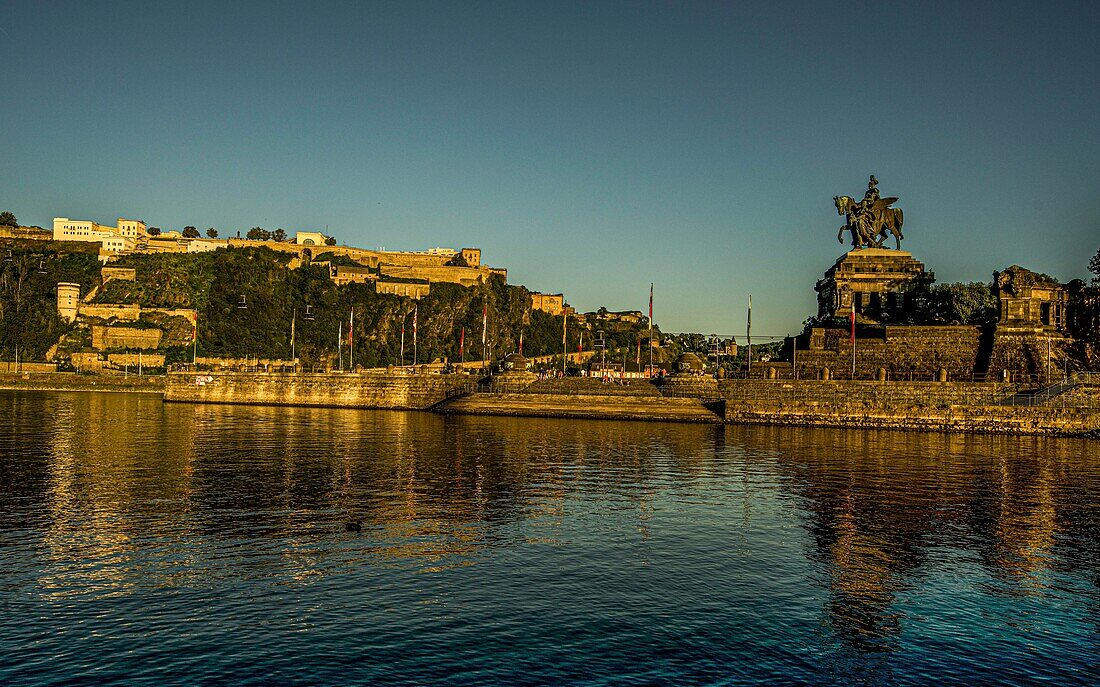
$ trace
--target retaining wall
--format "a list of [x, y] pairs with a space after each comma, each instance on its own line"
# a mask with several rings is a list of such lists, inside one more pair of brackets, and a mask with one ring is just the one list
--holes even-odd
[[883, 382], [855, 380], [824, 381], [816, 380], [725, 380], [718, 383], [720, 397], [733, 400], [802, 400], [832, 403], [843, 398], [890, 403], [899, 401], [942, 404], [984, 404], [1001, 400], [1017, 390], [1017, 385], [1001, 383], [969, 382]]
[[437, 411], [446, 414], [481, 415], [495, 415], [589, 419], [604, 419], [707, 423], [720, 423], [724, 420], [721, 405], [707, 405], [698, 399], [615, 395], [602, 396], [589, 394], [563, 395], [540, 393], [479, 393], [454, 399], [439, 406]]
[[473, 380], [465, 376], [337, 373], [325, 374], [242, 373], [226, 372], [175, 372], [168, 375], [165, 400], [172, 402], [220, 403], [272, 405], [315, 406], [357, 408], [427, 409], [444, 400], [452, 390], [466, 388]]
[[1081, 436], [1100, 430], [1100, 410], [1083, 408], [987, 406], [923, 406], [900, 403], [867, 403], [849, 402], [827, 403], [808, 401], [726, 401], [725, 420], [730, 423], [828, 427], [866, 429], [896, 429], [926, 431], [955, 431], [972, 433], [1021, 434], [1037, 434], [1061, 436]]
[[109, 375], [91, 375], [74, 373], [54, 372], [52, 373], [0, 374], [0, 389], [7, 390], [34, 391], [90, 391], [136, 393], [163, 393], [165, 386], [165, 376]]

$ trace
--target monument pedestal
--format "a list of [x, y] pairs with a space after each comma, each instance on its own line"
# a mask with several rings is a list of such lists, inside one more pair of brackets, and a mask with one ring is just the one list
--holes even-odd
[[881, 322], [891, 313], [900, 313], [910, 301], [935, 281], [934, 274], [925, 270], [923, 263], [915, 259], [910, 252], [880, 248], [862, 248], [852, 250], [840, 257], [817, 283], [814, 289], [818, 292], [819, 318], [834, 317], [847, 319], [854, 310], [860, 322]]

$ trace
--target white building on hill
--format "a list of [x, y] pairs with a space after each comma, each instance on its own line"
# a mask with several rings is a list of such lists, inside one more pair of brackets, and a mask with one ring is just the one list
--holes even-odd
[[100, 243], [102, 252], [122, 252], [134, 250], [137, 240], [148, 236], [145, 223], [139, 220], [130, 220], [119, 217], [117, 226], [100, 225], [92, 221], [78, 220], [62, 217], [58, 217], [53, 219], [53, 241], [76, 241]]

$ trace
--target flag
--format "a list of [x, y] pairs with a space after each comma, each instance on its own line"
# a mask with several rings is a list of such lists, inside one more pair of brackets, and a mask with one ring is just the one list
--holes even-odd
[[486, 354], [487, 332], [487, 304], [483, 302], [483, 319], [482, 348], [482, 352], [483, 360], [487, 360], [489, 358]]
[[640, 334], [637, 341], [636, 364], [636, 365], [640, 365], [641, 338]]
[[653, 283], [651, 283], [650, 295], [649, 302], [649, 321], [652, 326], [653, 314]]
[[354, 316], [354, 311], [351, 311], [349, 318], [349, 324], [348, 343], [351, 347], [353, 340]]
[[855, 341], [856, 325], [856, 319], [854, 310], [854, 306], [850, 314], [850, 343], [854, 345]]
[[567, 315], [563, 313], [563, 346], [565, 346], [567, 342]]
[[460, 335], [460, 357], [464, 362], [464, 347], [465, 329], [466, 328], [462, 327]]
[[583, 330], [582, 332], [579, 339], [577, 349], [578, 353], [583, 351]]
[[519, 355], [522, 356], [523, 354], [523, 333], [521, 330], [519, 341]]
[[293, 351], [295, 344], [295, 331], [296, 309], [292, 315], [292, 324], [290, 336], [291, 346]]
[[415, 347], [417, 339], [418, 321], [418, 306], [414, 306], [413, 329], [413, 333], [414, 345]]

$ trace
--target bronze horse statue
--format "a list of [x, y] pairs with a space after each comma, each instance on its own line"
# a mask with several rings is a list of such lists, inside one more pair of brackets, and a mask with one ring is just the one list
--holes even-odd
[[838, 196], [833, 198], [839, 215], [846, 216], [846, 225], [839, 228], [837, 241], [843, 243], [843, 233], [846, 229], [851, 232], [854, 247], [880, 247], [889, 235], [894, 235], [898, 251], [904, 237], [902, 232], [903, 214], [902, 209], [888, 207], [898, 199], [893, 197], [876, 200], [871, 209], [871, 230], [867, 231], [857, 214], [861, 205], [848, 196]]

